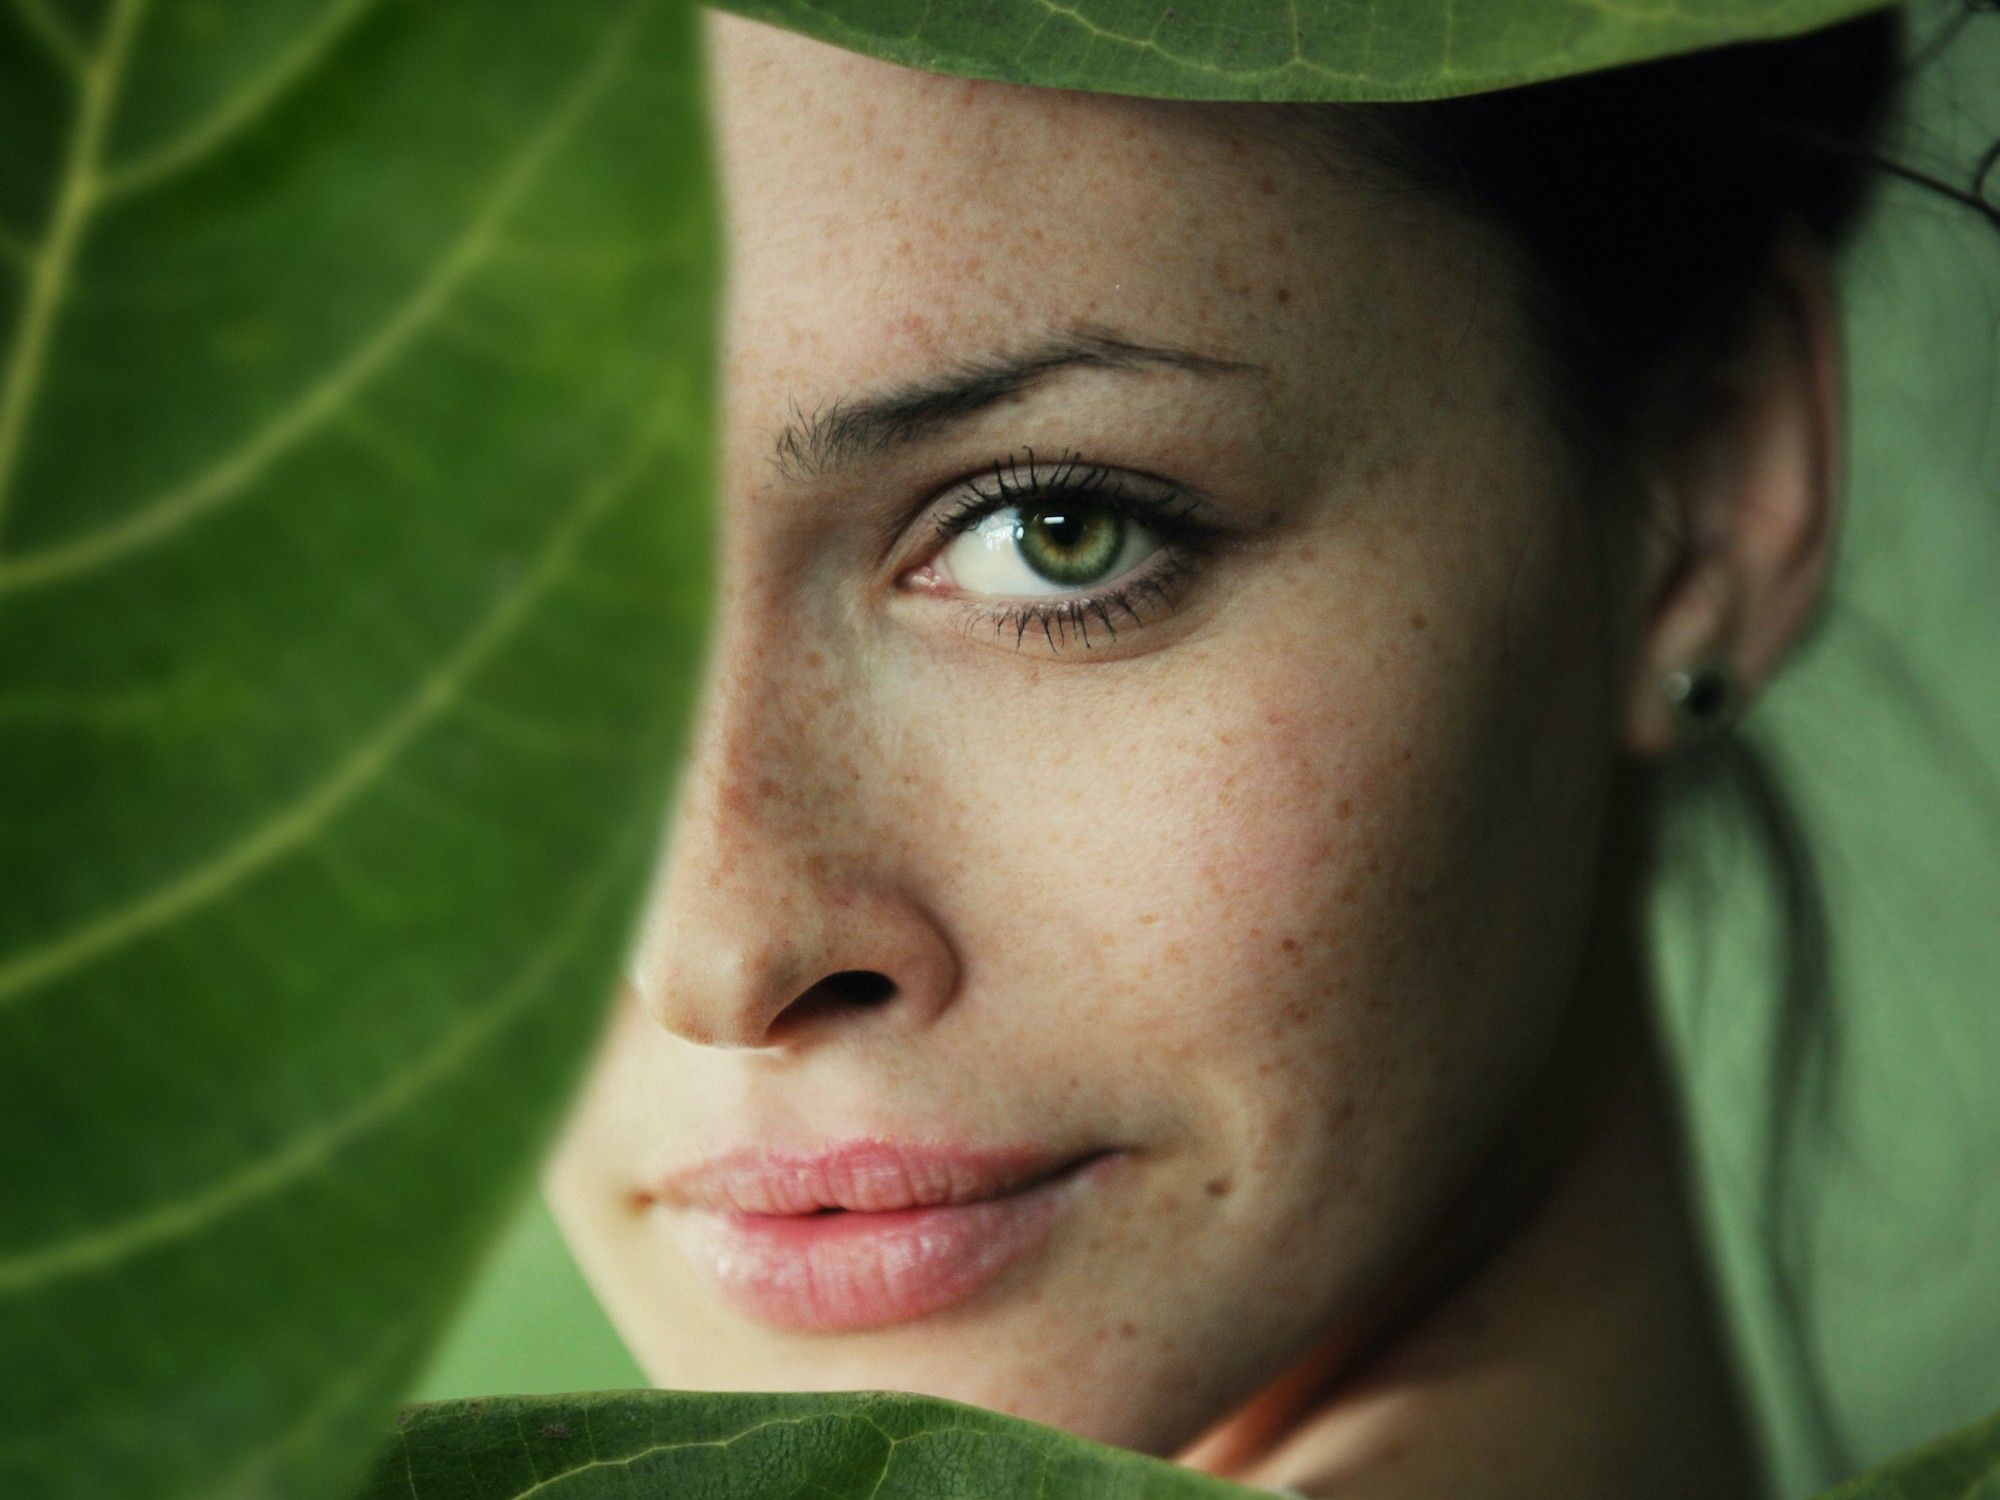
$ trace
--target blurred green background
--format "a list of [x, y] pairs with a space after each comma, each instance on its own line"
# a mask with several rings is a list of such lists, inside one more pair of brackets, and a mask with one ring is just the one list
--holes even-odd
[[[1788, 1493], [1802, 1493], [2000, 1405], [2000, 843], [2000, 226], [1884, 173], [1878, 205], [1844, 265], [1853, 424], [1849, 512], [1831, 603], [1816, 637], [1752, 716], [1805, 819], [1833, 913], [1838, 1069], [1832, 1108], [1786, 1185], [1785, 1223], [1803, 1236], [1778, 1285], [1767, 1272], [1774, 1210], [1763, 1191], [1777, 916], [1755, 842], [1729, 807], [1689, 806], [1679, 824], [1685, 842], [1659, 906], [1662, 980], [1723, 1280]], [[528, 1200], [495, 1251], [417, 1393], [423, 1398], [617, 1388], [645, 1384], [578, 1275], [540, 1201]], [[1911, 109], [1889, 140], [1891, 158], [1962, 184], [1981, 149], [2000, 137], [2000, 15], [1945, 3], [1913, 11], [1919, 43], [1961, 18], [1954, 41], [1918, 74]], [[1805, 1309], [1805, 1361], [1820, 1368], [1843, 1450], [1818, 1444], [1798, 1376], [1800, 1346], [1779, 1304], [1789, 1294]]]

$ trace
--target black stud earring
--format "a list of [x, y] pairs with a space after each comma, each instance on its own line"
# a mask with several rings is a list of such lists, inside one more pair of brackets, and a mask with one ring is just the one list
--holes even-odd
[[1707, 738], [1727, 727], [1735, 718], [1739, 708], [1739, 694], [1734, 672], [1726, 662], [1712, 657], [1691, 668], [1669, 672], [1662, 680], [1662, 688], [1682, 737], [1690, 741]]

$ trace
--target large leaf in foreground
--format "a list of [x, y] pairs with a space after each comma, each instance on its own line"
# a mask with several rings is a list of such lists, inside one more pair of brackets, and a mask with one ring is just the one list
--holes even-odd
[[1183, 98], [1347, 101], [1433, 98], [1512, 86], [1720, 44], [1794, 34], [1881, 6], [1881, 0], [1696, 0], [1674, 5], [1627, 4], [1622, 0], [1146, 0], [1020, 0], [1004, 4], [933, 4], [926, 0], [720, 0], [721, 7], [891, 61], [947, 73], [1100, 91]]
[[953, 1402], [895, 1394], [724, 1395], [638, 1391], [567, 1397], [514, 1397], [413, 1407], [380, 1453], [361, 1500], [517, 1500], [531, 1494], [564, 1500], [630, 1500], [698, 1495], [707, 1500], [770, 1500], [793, 1495], [828, 1500], [1140, 1500], [1227, 1500], [1261, 1494], [1142, 1455], [1080, 1439], [1061, 1431]]
[[710, 251], [686, 10], [643, 0], [113, 0], [105, 5], [22, 0], [0, 14], [0, 461], [0, 1495], [335, 1494], [346, 1487], [520, 1175], [587, 1046], [654, 845], [701, 607]]
[[[706, 1500], [762, 1500], [804, 1495], [830, 1500], [989, 1500], [1000, 1496], [1046, 1500], [1219, 1500], [1262, 1493], [1052, 1429], [955, 1403], [896, 1394], [722, 1395], [639, 1391], [564, 1397], [508, 1397], [410, 1407], [381, 1451], [358, 1500], [519, 1500], [531, 1494], [571, 1500], [609, 1500], [700, 1495]], [[1843, 1485], [1824, 1500], [2000, 1500], [2000, 1416]]]
[[[764, 1500], [810, 1496], [820, 1500], [1127, 1500], [1224, 1500], [1263, 1494], [1151, 1458], [957, 1403], [896, 1394], [719, 1395], [635, 1390], [563, 1397], [507, 1397], [409, 1407], [382, 1448], [357, 1500], [632, 1500], [700, 1495], [706, 1500]], [[2000, 1500], [2000, 1416], [1843, 1484], [1823, 1500]]]

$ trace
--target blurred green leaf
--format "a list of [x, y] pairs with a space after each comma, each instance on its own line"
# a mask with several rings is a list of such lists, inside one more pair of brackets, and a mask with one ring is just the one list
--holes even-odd
[[1629, 4], [1624, 0], [1177, 0], [1022, 0], [1017, 3], [936, 5], [926, 0], [721, 0], [721, 8], [901, 64], [953, 74], [1098, 91], [1182, 98], [1315, 101], [1409, 100], [1466, 94], [1569, 75], [1716, 45], [1796, 34], [1880, 7], [1883, 0], [1694, 0], [1672, 5]]
[[0, 1488], [6, 1497], [344, 1494], [513, 1194], [589, 1043], [653, 852], [705, 605], [712, 237], [688, 8], [665, 0], [8, 0], [0, 20], [0, 538]]
[[899, 1394], [725, 1395], [638, 1391], [558, 1398], [522, 1397], [416, 1406], [406, 1412], [397, 1434], [379, 1453], [362, 1500], [513, 1500], [537, 1491], [558, 1493], [566, 1499], [699, 1495], [709, 1500], [810, 1495], [825, 1500], [995, 1500], [999, 1497], [1098, 1500], [1228, 1500], [1262, 1494], [1153, 1458], [959, 1403]]
[[[988, 1500], [999, 1496], [1068, 1500], [1200, 1500], [1264, 1494], [1140, 1454], [1088, 1441], [1051, 1428], [948, 1401], [890, 1393], [770, 1395], [633, 1391], [562, 1397], [507, 1397], [416, 1406], [406, 1409], [394, 1437], [382, 1446], [358, 1500], [511, 1500], [552, 1490], [568, 1500], [697, 1495], [707, 1500], [749, 1500], [808, 1495], [829, 1500]], [[1844, 1484], [1822, 1500], [2000, 1500], [2000, 1416]]]
[[[772, 1395], [631, 1391], [563, 1397], [508, 1397], [411, 1406], [379, 1453], [358, 1500], [514, 1500], [553, 1488], [567, 1500], [699, 1494], [707, 1500], [746, 1500], [809, 1495], [830, 1500], [987, 1500], [997, 1496], [1092, 1500], [1201, 1500], [1267, 1494], [1036, 1424], [948, 1401], [889, 1393]], [[1996, 1500], [2000, 1495], [2000, 1416], [1853, 1480], [1822, 1500]]]
[[2000, 1414], [1907, 1454], [1844, 1484], [1827, 1494], [1822, 1500], [2000, 1500]]

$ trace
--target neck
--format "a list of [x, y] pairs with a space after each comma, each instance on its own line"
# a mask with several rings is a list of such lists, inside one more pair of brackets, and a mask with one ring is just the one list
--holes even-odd
[[1245, 1483], [1346, 1500], [1399, 1500], [1448, 1494], [1494, 1500], [1504, 1497], [1753, 1497], [1760, 1488], [1709, 1290], [1670, 1098], [1651, 1036], [1635, 927], [1621, 920], [1594, 953], [1576, 1012], [1580, 1028], [1510, 1132], [1476, 1197], [1454, 1207], [1446, 1252], [1425, 1269], [1369, 1338], [1347, 1330], [1315, 1347], [1177, 1459], [1183, 1464]]

